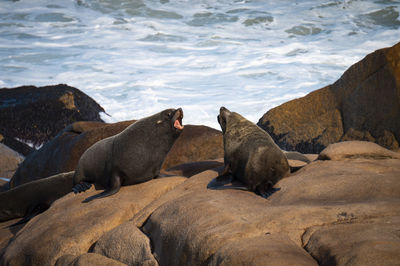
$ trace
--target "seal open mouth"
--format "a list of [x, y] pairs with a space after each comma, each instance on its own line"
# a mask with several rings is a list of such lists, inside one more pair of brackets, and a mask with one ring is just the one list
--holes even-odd
[[179, 130], [183, 130], [184, 126], [182, 125], [183, 113], [182, 109], [180, 107], [175, 113], [173, 117], [174, 123], [174, 127]]

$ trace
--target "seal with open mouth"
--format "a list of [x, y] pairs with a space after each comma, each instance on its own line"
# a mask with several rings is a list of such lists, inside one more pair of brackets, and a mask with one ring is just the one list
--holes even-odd
[[73, 191], [76, 193], [85, 191], [94, 183], [105, 188], [103, 192], [88, 198], [83, 201], [86, 202], [99, 198], [110, 196], [118, 192], [121, 185], [132, 185], [150, 180], [158, 176], [163, 162], [166, 156], [183, 129], [182, 120], [184, 112], [180, 109], [168, 109], [161, 112], [137, 121], [118, 134], [114, 136], [101, 140], [93, 145], [83, 153], [78, 163], [73, 180], [74, 184]]

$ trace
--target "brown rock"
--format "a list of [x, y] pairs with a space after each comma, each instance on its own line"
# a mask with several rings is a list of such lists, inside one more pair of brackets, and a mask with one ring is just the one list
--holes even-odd
[[346, 141], [338, 143], [331, 144], [320, 153], [318, 159], [323, 160], [341, 160], [359, 158], [384, 159], [389, 159], [387, 158], [396, 159], [400, 159], [400, 153], [394, 152], [386, 149], [382, 147], [377, 144], [371, 142], [361, 141]]
[[264, 235], [251, 238], [247, 238], [232, 242], [221, 248], [212, 256], [211, 256], [209, 265], [278, 265], [303, 265], [305, 266], [318, 265], [314, 259], [303, 249], [299, 247], [285, 235], [280, 233], [274, 234], [268, 233]]
[[87, 253], [79, 256], [67, 255], [65, 255], [58, 259], [55, 265], [56, 266], [118, 266], [127, 265], [125, 264], [120, 262], [95, 253]]
[[18, 167], [18, 166], [24, 159], [24, 157], [18, 153], [4, 145], [0, 143], [0, 177], [5, 178], [11, 178]]
[[400, 260], [400, 237], [398, 231], [400, 227], [400, 216], [395, 217], [381, 217], [377, 219], [371, 218], [357, 223], [357, 221], [344, 221], [340, 223], [329, 225], [316, 226], [311, 228], [306, 231], [305, 238], [309, 238], [306, 242], [305, 248], [313, 257], [317, 259], [320, 265], [397, 265]]
[[5, 250], [9, 242], [15, 235], [24, 225], [23, 224], [14, 226], [10, 226], [18, 222], [21, 219], [14, 219], [5, 222], [1, 222], [0, 225], [0, 257], [1, 257]]
[[139, 266], [143, 265], [150, 266], [157, 266], [158, 264], [152, 254], [149, 238], [138, 229], [133, 223], [128, 221], [123, 224], [104, 234], [97, 242], [94, 247], [93, 252], [97, 253], [129, 265], [135, 265]]
[[181, 164], [170, 168], [166, 170], [161, 171], [162, 174], [167, 175], [176, 175], [181, 176], [190, 177], [199, 173], [203, 172], [207, 170], [216, 168], [224, 165], [223, 158], [221, 158], [217, 160], [201, 161]]
[[[107, 124], [95, 122], [78, 122], [71, 125], [66, 128], [53, 139], [45, 144], [42, 148], [26, 157], [24, 161], [17, 170], [10, 182], [11, 188], [21, 184], [60, 173], [76, 170], [75, 169], [80, 157], [84, 151], [96, 142], [107, 137], [117, 134], [136, 121], [132, 120], [111, 124]], [[163, 167], [165, 169], [178, 164], [219, 158], [223, 157], [222, 135], [219, 131], [203, 126], [196, 126], [186, 125], [181, 135], [177, 140], [165, 160]]]
[[220, 131], [204, 126], [186, 125], [183, 131], [171, 149], [163, 165], [162, 169], [167, 169], [173, 166], [185, 163], [208, 160], [211, 160], [223, 157], [223, 145], [222, 134]]
[[399, 148], [400, 131], [400, 42], [392, 47], [378, 50], [368, 55], [364, 59], [350, 67], [339, 80], [333, 84], [313, 92], [304, 97], [290, 101], [268, 111], [257, 124], [269, 133], [281, 148], [288, 150], [295, 150], [305, 153], [318, 153], [329, 144], [344, 140], [364, 140], [373, 141], [391, 149]]
[[[316, 161], [309, 164], [294, 174], [279, 181], [275, 186], [281, 189], [265, 199], [251, 192], [230, 189], [222, 190], [207, 190], [207, 184], [219, 174], [215, 171], [210, 170], [194, 176], [150, 204], [136, 215], [132, 221], [150, 237], [154, 254], [161, 265], [237, 263], [245, 261], [252, 262], [258, 257], [267, 257], [276, 264], [281, 263], [285, 256], [271, 248], [274, 242], [288, 254], [288, 266], [295, 260], [299, 264], [311, 264], [312, 258], [301, 249], [309, 241], [303, 236], [308, 229], [315, 226], [336, 224], [344, 221], [359, 224], [369, 223], [379, 228], [386, 218], [400, 216], [400, 184], [398, 180], [400, 173], [400, 160], [396, 159], [355, 159], [340, 161]], [[369, 249], [376, 246], [371, 242], [365, 244], [368, 248], [351, 250], [354, 254], [362, 258]], [[393, 258], [380, 257], [375, 252], [374, 260], [382, 259], [382, 264], [391, 262]], [[280, 238], [287, 234], [288, 240], [266, 240], [267, 235]], [[400, 252], [396, 244], [390, 252]], [[348, 246], [343, 245], [341, 252], [347, 252]], [[253, 247], [253, 243], [259, 244], [260, 248]], [[316, 245], [317, 250], [323, 245]], [[248, 252], [240, 252], [241, 248]], [[332, 243], [332, 249], [337, 245]], [[370, 217], [376, 217], [375, 221]]]
[[62, 84], [53, 86], [38, 87], [30, 86], [24, 86], [16, 88], [8, 88], [0, 89], [0, 132], [5, 135], [38, 145], [42, 144], [54, 137], [64, 128], [71, 123], [78, 121], [102, 121], [98, 112], [104, 112], [104, 109], [92, 99], [78, 89]]
[[122, 187], [118, 193], [112, 196], [100, 199], [87, 203], [80, 203], [87, 197], [99, 193], [92, 188], [87, 192], [76, 195], [71, 193], [56, 201], [52, 205], [47, 211], [35, 217], [30, 221], [18, 232], [13, 240], [7, 247], [0, 261], [0, 265], [53, 265], [59, 257], [67, 254], [78, 255], [88, 252], [92, 245], [106, 232], [116, 227], [131, 218], [137, 212], [148, 204], [187, 179], [179, 176], [167, 178], [155, 179], [138, 185]]

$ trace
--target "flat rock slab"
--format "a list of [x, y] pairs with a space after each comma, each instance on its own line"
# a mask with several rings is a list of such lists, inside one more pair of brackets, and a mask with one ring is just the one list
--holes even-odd
[[114, 228], [130, 218], [141, 209], [160, 196], [186, 180], [184, 177], [171, 177], [169, 178], [155, 179], [138, 185], [122, 187], [118, 193], [112, 196], [100, 199], [87, 203], [81, 203], [84, 199], [99, 192], [92, 188], [87, 192], [76, 195], [71, 193], [56, 201], [47, 211], [36, 217], [26, 224], [25, 227], [18, 232], [12, 242], [8, 245], [2, 258], [0, 264], [15, 265], [53, 265], [59, 257], [66, 254], [77, 255], [88, 252], [92, 245], [106, 232]]
[[331, 144], [326, 148], [319, 154], [318, 159], [323, 160], [340, 160], [361, 158], [374, 159], [400, 159], [400, 153], [391, 151], [382, 147], [379, 145], [372, 142], [364, 141], [346, 141], [342, 142]]

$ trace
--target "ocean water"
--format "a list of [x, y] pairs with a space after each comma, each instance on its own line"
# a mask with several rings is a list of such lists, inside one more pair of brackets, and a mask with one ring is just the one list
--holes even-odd
[[34, 85], [39, 86], [63, 83], [79, 88], [100, 103], [108, 113], [102, 117], [108, 122], [137, 119], [171, 107], [182, 107], [185, 113], [184, 124], [201, 124], [219, 128], [216, 118], [220, 105], [236, 111], [255, 122], [269, 109], [289, 100], [299, 97], [336, 81], [347, 68], [374, 50], [390, 46], [400, 41], [400, 1], [359, 1], [355, 0], [341, 1], [277, 0], [273, 1], [243, 0], [31, 0], [10, 1], [0, 0], [0, 87], [13, 87], [21, 85]]

